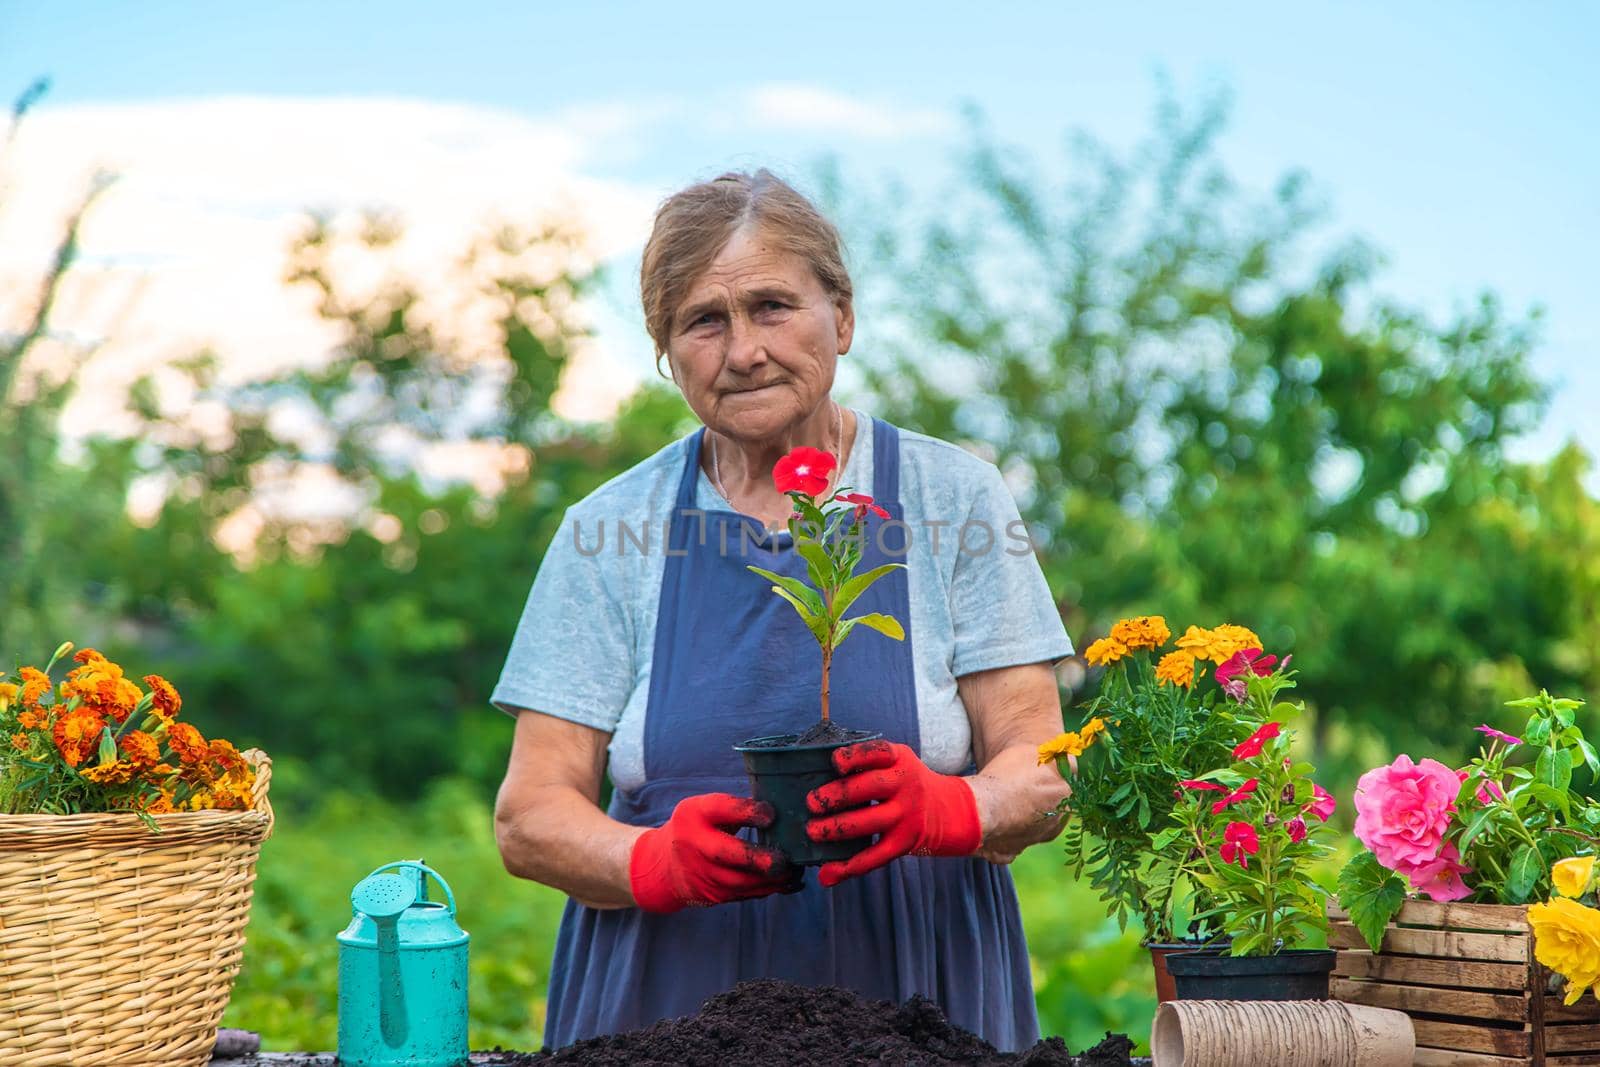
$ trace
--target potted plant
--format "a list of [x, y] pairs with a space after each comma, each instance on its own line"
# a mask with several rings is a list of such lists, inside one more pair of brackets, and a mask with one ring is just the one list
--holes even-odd
[[817, 643], [821, 652], [819, 721], [801, 734], [771, 735], [749, 739], [734, 747], [743, 757], [755, 797], [774, 806], [772, 826], [757, 830], [761, 844], [781, 850], [795, 865], [810, 866], [848, 858], [863, 849], [868, 840], [812, 841], [805, 832], [807, 792], [839, 777], [831, 756], [839, 747], [879, 737], [877, 733], [850, 729], [835, 723], [830, 714], [830, 671], [838, 648], [860, 626], [896, 640], [904, 640], [903, 624], [888, 614], [867, 613], [846, 617], [846, 613], [872, 584], [905, 564], [887, 563], [856, 576], [854, 572], [862, 557], [866, 514], [890, 517], [869, 495], [841, 490], [821, 502], [837, 459], [829, 452], [801, 446], [786, 455], [774, 466], [774, 483], [794, 502], [788, 525], [796, 552], [804, 560], [808, 581], [752, 565], [747, 568], [771, 584], [772, 592], [791, 604]]
[[[1582, 702], [1540, 693], [1509, 703], [1527, 715], [1515, 735], [1482, 723], [1480, 751], [1462, 767], [1403, 755], [1360, 776], [1355, 795], [1355, 834], [1367, 848], [1341, 872], [1331, 940], [1340, 950], [1335, 996], [1358, 1003], [1390, 1002], [1415, 1017], [1419, 1048], [1441, 1056], [1494, 1048], [1508, 1062], [1541, 1062], [1544, 1051], [1559, 1049], [1576, 1056], [1600, 1054], [1600, 1001], [1579, 998], [1600, 981], [1600, 902], [1595, 899], [1595, 856], [1600, 840], [1600, 804], [1575, 788], [1578, 771], [1600, 783], [1600, 758], [1576, 721]], [[1485, 998], [1503, 1001], [1503, 1009], [1492, 1017], [1482, 1009]]]
[[1295, 686], [1289, 664], [1252, 647], [1233, 654], [1215, 673], [1226, 694], [1239, 705], [1241, 719], [1253, 727], [1249, 735], [1230, 750], [1230, 763], [1179, 784], [1184, 795], [1173, 811], [1177, 839], [1188, 847], [1183, 870], [1199, 882], [1212, 905], [1207, 915], [1232, 939], [1227, 946], [1172, 954], [1167, 959], [1179, 999], [1234, 1000], [1326, 999], [1336, 954], [1329, 949], [1295, 947], [1326, 933], [1326, 891], [1312, 876], [1313, 866], [1329, 853], [1327, 820], [1336, 808], [1335, 799], [1312, 780], [1313, 766], [1290, 755], [1293, 731], [1283, 725], [1304, 710], [1303, 704], [1280, 700], [1280, 692]]
[[[259, 751], [240, 752], [224, 739], [207, 740], [191, 722], [179, 720], [182, 698], [168, 681], [152, 673], [139, 685], [116, 663], [87, 647], [73, 657], [77, 665], [57, 683], [51, 673], [73, 647], [64, 643], [42, 670], [29, 666], [0, 677], [0, 856], [0, 929], [0, 1062], [121, 1063], [135, 1067], [195, 1067], [206, 1062], [240, 959], [257, 853], [273, 822], [266, 796], [271, 764]], [[139, 1012], [106, 1011], [109, 1004], [139, 1004]]]
[[1151, 955], [1158, 1000], [1172, 1000], [1174, 990], [1164, 962], [1169, 953], [1193, 949], [1222, 935], [1204, 884], [1190, 875], [1189, 845], [1171, 816], [1182, 795], [1181, 783], [1222, 764], [1249, 728], [1241, 724], [1239, 703], [1222, 699], [1226, 691], [1208, 678], [1203, 664], [1222, 665], [1243, 649], [1260, 647], [1260, 638], [1243, 626], [1225, 624], [1209, 629], [1191, 626], [1165, 651], [1173, 635], [1162, 615], [1120, 619], [1107, 636], [1090, 643], [1084, 655], [1090, 666], [1105, 669], [1098, 695], [1085, 708], [1082, 724], [1040, 747], [1040, 763], [1054, 761], [1073, 789], [1065, 808], [1070, 821], [1064, 834], [1067, 862], [1077, 878], [1086, 874], [1121, 927], [1134, 917], [1141, 922]]

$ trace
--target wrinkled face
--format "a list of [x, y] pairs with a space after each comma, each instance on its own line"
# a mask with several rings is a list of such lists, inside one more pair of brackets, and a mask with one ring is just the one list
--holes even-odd
[[853, 311], [847, 303], [830, 296], [805, 260], [784, 250], [751, 226], [736, 232], [684, 298], [671, 323], [667, 354], [673, 375], [691, 409], [710, 428], [740, 440], [779, 440], [823, 402], [832, 386], [837, 357], [848, 350], [853, 332]]

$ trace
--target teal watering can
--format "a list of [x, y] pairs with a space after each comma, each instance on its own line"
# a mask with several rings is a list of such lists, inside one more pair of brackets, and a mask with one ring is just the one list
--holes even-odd
[[[420, 861], [400, 861], [379, 867], [357, 885], [350, 895], [354, 914], [348, 927], [338, 935], [338, 1059], [342, 1067], [461, 1067], [468, 1064], [468, 934], [456, 923], [456, 904], [447, 882]], [[431, 875], [443, 889], [447, 904], [428, 900], [426, 878]]]

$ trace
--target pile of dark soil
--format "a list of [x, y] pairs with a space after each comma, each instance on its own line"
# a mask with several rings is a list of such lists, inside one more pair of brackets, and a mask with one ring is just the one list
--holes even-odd
[[548, 1054], [500, 1053], [494, 1062], [509, 1067], [735, 1067], [739, 1065], [780, 1065], [784, 1067], [917, 1067], [935, 1065], [1058, 1067], [1123, 1067], [1131, 1064], [1132, 1043], [1124, 1035], [1109, 1035], [1098, 1046], [1073, 1057], [1060, 1038], [1050, 1038], [1020, 1053], [1000, 1053], [980, 1038], [951, 1024], [936, 1004], [918, 995], [898, 1007], [891, 1002], [867, 1000], [853, 992], [834, 987], [811, 988], [771, 979], [750, 980], [707, 1000], [698, 1016], [660, 1022], [642, 1030], [579, 1042]]

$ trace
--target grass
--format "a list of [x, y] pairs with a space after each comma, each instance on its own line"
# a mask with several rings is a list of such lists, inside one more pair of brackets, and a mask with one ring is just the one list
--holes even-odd
[[[273, 793], [278, 819], [274, 836], [262, 849], [243, 966], [223, 1023], [258, 1031], [267, 1050], [332, 1050], [336, 1044], [338, 948], [335, 938], [350, 920], [350, 890], [370, 870], [393, 860], [422, 858], [448, 879], [458, 901], [460, 923], [470, 934], [470, 1042], [473, 1047], [537, 1048], [541, 1045], [549, 962], [565, 897], [556, 891], [514, 878], [504, 871], [493, 839], [490, 802], [477, 787], [458, 781], [439, 782], [413, 805], [399, 806], [356, 794], [331, 794], [310, 808], [295, 802], [315, 794], [292, 766], [275, 765]], [[1013, 865], [1028, 937], [1042, 1033], [1061, 1035], [1074, 1050], [1093, 1044], [1109, 1029], [1145, 1040], [1154, 1003], [1150, 966], [1134, 931], [1118, 932], [1087, 887], [1065, 878], [1056, 846], [1032, 848]]]

